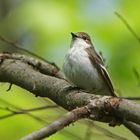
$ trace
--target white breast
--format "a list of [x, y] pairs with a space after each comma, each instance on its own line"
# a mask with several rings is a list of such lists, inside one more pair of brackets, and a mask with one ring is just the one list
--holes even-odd
[[103, 85], [103, 81], [101, 77], [99, 75], [96, 68], [92, 65], [89, 59], [88, 54], [84, 49], [85, 48], [72, 47], [69, 51], [65, 58], [64, 64], [63, 69], [64, 67], [64, 72], [67, 78], [73, 83], [79, 87], [80, 87], [87, 90], [91, 91], [95, 90], [99, 90], [101, 89]]

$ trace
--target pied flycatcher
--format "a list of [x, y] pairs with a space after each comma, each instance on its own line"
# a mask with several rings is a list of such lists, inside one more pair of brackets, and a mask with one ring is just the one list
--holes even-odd
[[78, 87], [88, 91], [91, 93], [95, 94], [104, 95], [116, 96], [114, 90], [113, 86], [107, 71], [105, 67], [102, 59], [98, 53], [96, 51], [91, 41], [90, 36], [86, 33], [82, 32], [79, 32], [75, 33], [71, 33], [72, 37], [72, 39], [69, 51], [68, 52], [65, 57], [63, 68], [65, 74], [69, 81], [71, 82]]

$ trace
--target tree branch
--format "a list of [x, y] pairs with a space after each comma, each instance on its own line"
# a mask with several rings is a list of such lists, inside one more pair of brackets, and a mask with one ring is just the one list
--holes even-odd
[[95, 129], [99, 130], [100, 131], [105, 135], [109, 137], [114, 139], [115, 140], [129, 140], [127, 138], [117, 135], [102, 127], [92, 122], [91, 123]]
[[49, 125], [40, 129], [41, 130], [35, 131], [32, 133], [31, 133], [28, 135], [20, 139], [23, 140], [35, 140], [33, 139], [37, 140], [44, 139], [42, 138], [48, 137], [53, 134], [57, 132], [57, 131], [62, 129], [66, 126], [67, 126], [72, 123], [76, 121], [81, 118], [83, 118], [87, 116], [87, 114], [89, 114], [88, 106], [84, 106], [84, 107], [77, 108], [73, 110], [72, 111], [67, 113]]
[[62, 73], [58, 67], [58, 66], [50, 64], [51, 63], [47, 63], [47, 61], [43, 61], [36, 58], [35, 58], [28, 56], [20, 54], [10, 53], [6, 53], [8, 52], [0, 54], [1, 61], [3, 59], [10, 59], [19, 60], [30, 65], [42, 73], [46, 75], [55, 76], [55, 77], [64, 79], [65, 78], [63, 73]]
[[11, 117], [18, 114], [25, 114], [34, 118], [38, 120], [46, 123], [46, 122], [39, 118], [29, 113], [30, 112], [44, 110], [45, 109], [56, 108], [59, 106], [57, 105], [45, 105], [47, 106], [37, 107], [37, 108], [23, 109], [18, 108], [18, 111], [17, 109], [15, 110], [16, 109], [6, 108], [8, 107], [4, 108], [0, 107], [1, 110], [5, 110], [11, 112], [5, 115], [1, 116], [0, 115], [0, 120], [3, 119]]
[[47, 63], [48, 64], [52, 65], [58, 69], [60, 69], [56, 66], [58, 65], [55, 65], [55, 63], [50, 62], [36, 54], [23, 48], [19, 45], [14, 42], [11, 41], [7, 39], [1, 35], [0, 36], [0, 41], [1, 41], [9, 45], [12, 45], [10, 46], [19, 50], [27, 53], [27, 54], [31, 54], [30, 55], [40, 59], [41, 60]]
[[136, 33], [131, 27], [128, 23], [124, 18], [124, 17], [117, 12], [115, 12], [115, 14], [124, 24], [130, 32], [136, 39], [140, 44], [140, 38]]
[[138, 125], [136, 124], [125, 120], [124, 123], [125, 127], [126, 127], [139, 138], [140, 138], [140, 125]]
[[105, 96], [103, 97], [98, 95], [90, 94], [87, 93], [76, 89], [71, 90], [67, 90], [72, 86], [66, 80], [54, 77], [41, 73], [33, 66], [28, 64], [23, 61], [11, 58], [9, 58], [3, 57], [3, 54], [0, 54], [1, 61], [0, 68], [0, 82], [7, 82], [18, 85], [19, 86], [29, 91], [35, 95], [37, 96], [46, 97], [50, 98], [52, 100], [59, 105], [68, 110], [71, 110], [77, 108], [77, 107], [86, 106], [88, 105], [88, 114], [86, 114], [86, 117], [90, 119], [105, 122], [109, 122], [107, 123], [113, 124], [112, 122], [114, 119], [119, 122], [125, 120], [131, 121], [140, 124], [140, 105], [126, 100], [115, 97]]

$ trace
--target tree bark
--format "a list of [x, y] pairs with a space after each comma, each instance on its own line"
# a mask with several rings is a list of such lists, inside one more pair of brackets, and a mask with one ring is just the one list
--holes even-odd
[[[0, 82], [8, 82], [19, 86], [29, 91], [36, 96], [47, 97], [52, 100], [57, 104], [61, 106], [67, 110], [71, 110], [77, 108], [77, 107], [88, 106], [89, 111], [90, 113], [85, 117], [90, 119], [108, 123], [111, 125], [115, 125], [119, 123], [124, 123], [126, 126], [126, 120], [137, 124], [136, 128], [139, 128], [140, 122], [140, 105], [127, 100], [122, 99], [117, 97], [103, 96], [102, 96], [91, 94], [75, 88], [72, 88], [72, 86], [69, 82], [65, 80], [63, 76], [61, 78], [61, 75], [57, 76], [60, 71], [55, 72], [51, 69], [52, 70], [47, 69], [48, 76], [45, 72], [42, 73], [36, 65], [32, 65], [32, 63], [28, 63], [28, 56], [26, 62], [26, 55], [24, 61], [21, 59], [16, 59], [9, 54], [8, 53], [9, 57], [5, 54], [0, 54]], [[137, 136], [140, 137], [140, 131], [139, 129]], [[129, 129], [129, 126], [127, 122], [127, 126]], [[135, 129], [131, 129], [132, 132]]]

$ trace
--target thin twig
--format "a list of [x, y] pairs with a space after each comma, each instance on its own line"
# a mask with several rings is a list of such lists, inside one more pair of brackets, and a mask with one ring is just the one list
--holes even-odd
[[134, 133], [140, 140], [140, 125], [139, 125], [135, 123], [134, 123], [124, 120], [124, 124], [126, 128], [127, 127], [132, 133], [133, 131], [133, 135]]
[[54, 66], [59, 70], [59, 68], [55, 63], [51, 62], [50, 62], [36, 54], [21, 47], [17, 44], [16, 43], [11, 41], [7, 39], [1, 35], [0, 36], [0, 40], [14, 47], [15, 48], [16, 48], [31, 55], [36, 57], [37, 58], [38, 58], [43, 61], [48, 63]]
[[[55, 108], [59, 106], [57, 105], [53, 105], [47, 106], [49, 105], [40, 107], [28, 109], [21, 109], [21, 108], [9, 103], [9, 102], [6, 101], [0, 98], [0, 101], [12, 107], [12, 108], [16, 108], [13, 110], [7, 107], [6, 108], [0, 107], [1, 110], [5, 110], [11, 112], [11, 113], [1, 116], [0, 115], [0, 120], [11, 117], [18, 114], [25, 114], [33, 118], [38, 121], [42, 122], [43, 124], [48, 122], [46, 122], [46, 121], [42, 119], [37, 116], [34, 115], [29, 112], [34, 111], [39, 111], [45, 109], [51, 108]], [[16, 111], [17, 110], [19, 111]]]
[[131, 27], [128, 23], [124, 18], [124, 17], [117, 12], [115, 12], [115, 14], [124, 24], [130, 32], [137, 40], [140, 44], [140, 38], [136, 33]]
[[49, 125], [40, 129], [41, 130], [35, 131], [24, 137], [19, 140], [35, 140], [33, 139], [37, 140], [44, 139], [42, 138], [48, 137], [53, 134], [62, 129], [66, 126], [67, 126], [73, 122], [77, 121], [77, 120], [82, 118], [86, 116], [88, 114], [89, 114], [88, 106], [84, 106], [84, 107], [77, 108], [73, 110], [70, 112], [69, 112], [62, 116], [58, 119]]
[[[38, 108], [25, 109], [21, 109], [18, 111], [13, 110], [7, 107], [5, 108], [0, 107], [1, 110], [5, 110], [10, 112], [14, 114], [24, 114], [28, 112], [36, 111], [40, 111], [46, 109], [52, 108], [56, 108], [60, 106], [56, 105], [49, 105], [51, 106], [46, 105], [48, 106], [36, 107]], [[1, 120], [1, 116], [0, 118]]]
[[94, 128], [100, 131], [105, 135], [109, 137], [114, 139], [115, 140], [129, 140], [127, 138], [117, 135], [102, 127], [92, 122]]
[[10, 83], [8, 89], [6, 90], [7, 92], [11, 90], [12, 86], [12, 83]]
[[134, 66], [133, 71], [133, 72], [135, 76], [138, 83], [138, 86], [140, 86], [140, 75], [136, 68]]
[[[32, 114], [25, 112], [27, 113], [24, 113], [25, 114], [38, 121], [44, 124], [45, 122], [45, 124], [48, 123], [44, 120]], [[0, 120], [8, 118], [14, 116], [18, 114], [24, 114], [22, 113], [16, 113], [18, 112], [14, 113], [10, 113], [2, 116], [0, 116]]]
[[121, 97], [119, 98], [130, 100], [139, 101], [140, 99], [140, 97]]
[[[94, 134], [93, 130], [94, 128], [102, 133], [103, 133], [103, 135], [107, 136], [116, 140], [129, 140], [127, 138], [123, 137], [120, 136], [113, 133], [107, 129], [102, 127], [98, 125], [94, 122], [90, 120], [86, 120], [86, 125], [87, 123], [88, 127], [87, 131], [91, 131], [89, 132], [91, 133], [87, 132], [87, 134], [90, 134], [88, 135], [86, 136], [85, 139], [86, 140], [88, 139], [89, 140], [89, 139], [91, 136], [91, 135], [95, 135]], [[88, 136], [90, 135], [90, 137]]]

